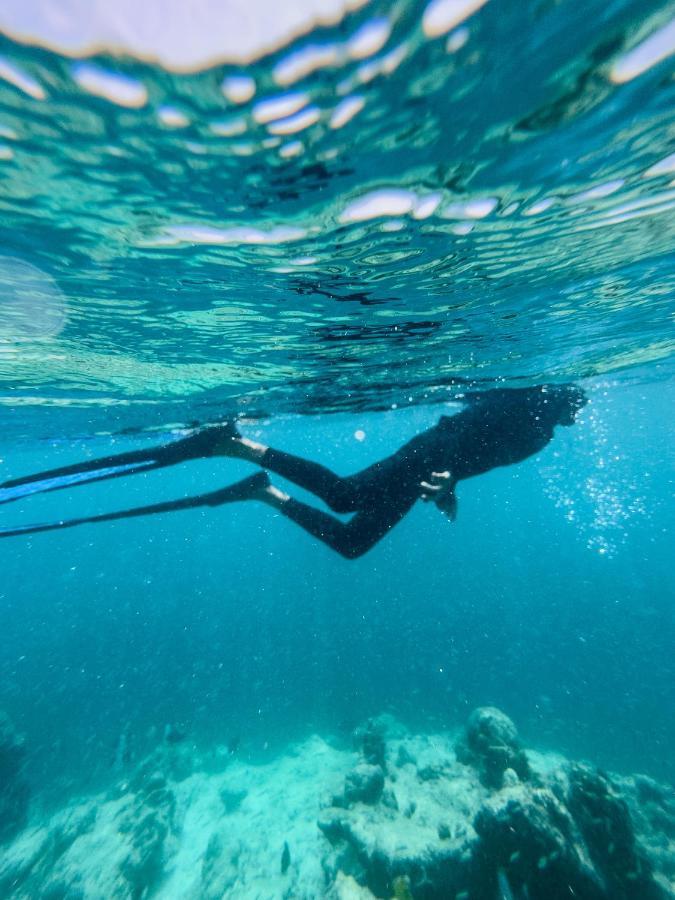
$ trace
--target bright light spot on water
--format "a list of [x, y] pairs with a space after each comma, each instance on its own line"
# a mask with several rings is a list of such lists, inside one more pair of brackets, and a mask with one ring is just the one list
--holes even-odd
[[412, 191], [400, 189], [384, 189], [370, 192], [347, 206], [339, 217], [341, 222], [359, 222], [383, 216], [397, 216], [410, 213], [418, 201], [417, 195]]
[[380, 59], [380, 69], [383, 74], [390, 75], [396, 70], [406, 57], [409, 49], [408, 45], [404, 42], [389, 52]]
[[658, 176], [664, 174], [669, 174], [675, 171], [675, 151], [650, 167], [645, 171], [644, 175], [648, 177]]
[[329, 127], [333, 129], [339, 129], [345, 125], [356, 115], [362, 110], [365, 104], [365, 99], [361, 96], [355, 95], [343, 99], [335, 108], [331, 116], [329, 123]]
[[399, 219], [394, 219], [387, 221], [383, 222], [380, 226], [380, 230], [384, 232], [397, 232], [403, 230], [405, 227], [405, 222]]
[[253, 155], [260, 149], [259, 145], [249, 142], [232, 143], [228, 148], [232, 155], [240, 157], [248, 157]]
[[147, 103], [148, 97], [147, 89], [141, 82], [128, 76], [101, 68], [88, 63], [80, 63], [73, 66], [72, 72], [74, 79], [80, 88], [93, 95], [98, 96], [118, 105], [130, 108], [141, 108]]
[[208, 154], [208, 147], [204, 144], [192, 141], [186, 141], [185, 144], [186, 149], [191, 153], [197, 155], [204, 155]]
[[467, 222], [463, 222], [455, 225], [451, 229], [453, 233], [460, 236], [467, 235], [473, 231], [475, 227], [473, 223]]
[[256, 94], [256, 84], [253, 78], [248, 76], [229, 76], [224, 78], [221, 87], [222, 92], [229, 101], [236, 104], [242, 104], [248, 102]]
[[318, 258], [313, 256], [306, 256], [289, 260], [289, 264], [296, 266], [305, 266], [312, 265], [318, 262]]
[[422, 26], [424, 34], [430, 38], [441, 36], [465, 20], [480, 8], [486, 4], [487, 0], [433, 0], [426, 8], [423, 15]]
[[182, 112], [176, 108], [171, 106], [161, 106], [157, 111], [157, 115], [161, 123], [167, 127], [174, 128], [182, 128], [187, 127], [190, 123], [189, 118]]
[[300, 141], [291, 141], [284, 145], [279, 150], [279, 155], [283, 158], [287, 159], [296, 157], [300, 155], [304, 152], [304, 144]]
[[0, 145], [0, 160], [7, 161], [13, 159], [14, 155], [13, 151], [9, 146]]
[[17, 132], [13, 129], [7, 126], [0, 124], [0, 137], [4, 138], [8, 140], [18, 140], [18, 136]]
[[548, 197], [536, 202], [522, 212], [524, 216], [535, 216], [549, 209], [555, 203], [555, 198]]
[[480, 198], [465, 202], [449, 204], [444, 207], [440, 214], [443, 218], [478, 219], [484, 218], [494, 211], [498, 204], [497, 198]]
[[612, 194], [625, 185], [625, 179], [617, 179], [594, 187], [571, 196], [569, 199], [569, 203], [582, 202], [589, 200], [602, 198]]
[[456, 53], [465, 46], [468, 41], [471, 33], [467, 27], [461, 27], [448, 36], [446, 44], [446, 51], [449, 53]]
[[288, 93], [259, 101], [253, 108], [253, 119], [260, 124], [266, 124], [272, 121], [290, 116], [297, 112], [309, 103], [309, 98], [307, 94], [303, 93]]
[[442, 197], [441, 192], [433, 192], [422, 197], [418, 196], [415, 192], [404, 189], [384, 189], [371, 192], [354, 201], [346, 207], [340, 216], [340, 222], [358, 222], [384, 216], [399, 216], [412, 213], [413, 217], [417, 219], [425, 219], [434, 213], [440, 204]]
[[274, 244], [297, 240], [306, 236], [306, 230], [290, 226], [278, 226], [267, 231], [245, 226], [235, 226], [228, 228], [218, 228], [210, 226], [196, 225], [177, 225], [168, 227], [160, 238], [150, 244], [157, 246], [179, 244], [209, 244], [213, 245], [236, 244]]
[[268, 130], [273, 134], [284, 135], [296, 133], [303, 130], [319, 121], [320, 117], [320, 110], [314, 106], [309, 106], [292, 116], [271, 122], [268, 126]]
[[345, 48], [348, 55], [351, 59], [364, 59], [375, 54], [384, 47], [391, 33], [391, 26], [388, 20], [384, 18], [378, 18], [365, 23], [361, 26], [347, 42]]
[[396, 70], [409, 53], [409, 45], [405, 41], [384, 55], [375, 59], [366, 61], [359, 66], [355, 74], [350, 76], [336, 85], [336, 93], [340, 96], [350, 93], [356, 86], [366, 84], [372, 81], [380, 75], [390, 75]]
[[412, 212], [414, 219], [425, 219], [432, 215], [436, 210], [441, 202], [442, 196], [440, 192], [434, 192], [419, 200], [414, 207]]
[[209, 124], [209, 128], [215, 135], [226, 137], [238, 136], [244, 134], [247, 129], [247, 125], [246, 120], [241, 117], [227, 119], [215, 121]]
[[634, 219], [657, 214], [667, 211], [675, 207], [675, 190], [670, 190], [636, 200], [627, 202], [606, 210], [593, 222], [580, 226], [578, 230], [588, 230], [612, 224], [616, 224]]
[[357, 441], [362, 442], [364, 441], [366, 437], [366, 432], [361, 429], [357, 429], [354, 433], [354, 437]]
[[617, 84], [625, 83], [642, 74], [675, 53], [675, 19], [673, 19], [614, 63], [610, 73], [610, 79]]
[[273, 77], [277, 84], [283, 87], [287, 87], [320, 69], [334, 65], [339, 61], [340, 55], [339, 45], [332, 43], [328, 44], [311, 44], [291, 53], [276, 64], [273, 70]]
[[47, 96], [45, 91], [37, 81], [13, 63], [0, 55], [0, 77], [34, 99], [44, 101]]
[[368, 61], [360, 65], [357, 71], [357, 81], [363, 84], [368, 83], [381, 74], [388, 75], [392, 74], [406, 57], [408, 50], [407, 44], [403, 44], [381, 57]]

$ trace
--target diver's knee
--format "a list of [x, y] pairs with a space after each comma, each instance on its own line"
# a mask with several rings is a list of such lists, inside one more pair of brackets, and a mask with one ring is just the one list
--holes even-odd
[[368, 551], [373, 546], [372, 542], [365, 543], [361, 542], [351, 542], [338, 549], [340, 553], [345, 559], [353, 560], [365, 555]]

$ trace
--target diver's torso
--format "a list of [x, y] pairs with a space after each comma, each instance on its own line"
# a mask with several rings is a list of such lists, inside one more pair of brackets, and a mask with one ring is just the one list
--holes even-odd
[[535, 409], [513, 403], [503, 407], [493, 407], [479, 403], [453, 417], [442, 417], [436, 429], [438, 461], [458, 480], [475, 476], [495, 468], [520, 462], [542, 450], [553, 436], [553, 427], [540, 419]]

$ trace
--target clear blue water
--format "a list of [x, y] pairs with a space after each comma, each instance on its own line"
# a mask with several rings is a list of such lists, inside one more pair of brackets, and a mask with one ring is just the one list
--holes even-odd
[[[224, 65], [180, 76], [131, 59], [100, 56], [85, 63], [148, 95], [133, 109], [86, 90], [88, 68], [56, 52], [0, 40], [0, 215], [3, 227], [0, 324], [0, 480], [150, 444], [182, 425], [243, 416], [243, 434], [318, 460], [345, 475], [386, 455], [448, 411], [458, 392], [488, 387], [578, 380], [592, 399], [573, 428], [562, 430], [538, 457], [460, 485], [457, 523], [421, 504], [367, 556], [347, 563], [268, 508], [246, 503], [0, 541], [0, 703], [27, 738], [33, 792], [50, 799], [107, 782], [121, 732], [131, 733], [140, 757], [172, 722], [203, 746], [240, 737], [243, 753], [258, 760], [308, 732], [348, 731], [365, 717], [389, 710], [414, 727], [455, 727], [475, 705], [498, 704], [517, 720], [528, 742], [619, 769], [675, 779], [673, 512], [673, 312], [675, 217], [675, 84], [671, 57], [627, 78], [632, 49], [665, 26], [673, 9], [660, 2], [494, 2], [443, 36], [424, 36], [419, 4], [376, 2], [243, 70]], [[244, 462], [209, 460], [29, 499], [2, 508], [2, 525], [75, 517], [211, 490], [250, 473]], [[311, 45], [344, 47], [336, 61], [290, 84], [282, 63]], [[392, 25], [384, 45], [367, 59], [351, 59], [344, 48], [358, 27]], [[266, 99], [302, 91], [305, 119], [266, 119]], [[244, 74], [255, 79], [256, 96], [238, 105], [223, 96], [223, 78]]]

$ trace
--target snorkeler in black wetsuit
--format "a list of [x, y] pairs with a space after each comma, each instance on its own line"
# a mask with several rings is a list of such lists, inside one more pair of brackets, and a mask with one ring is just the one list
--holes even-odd
[[204, 427], [185, 437], [151, 450], [116, 455], [0, 484], [0, 504], [32, 494], [172, 465], [185, 460], [221, 455], [246, 460], [278, 475], [315, 494], [337, 513], [355, 513], [348, 523], [294, 499], [271, 484], [266, 470], [216, 492], [118, 512], [40, 525], [0, 530], [0, 537], [187, 508], [256, 499], [270, 505], [349, 560], [363, 555], [403, 518], [418, 499], [432, 501], [454, 521], [456, 510], [455, 487], [458, 481], [522, 461], [543, 449], [551, 439], [556, 425], [571, 425], [587, 398], [578, 387], [542, 385], [534, 388], [494, 390], [469, 398], [467, 407], [455, 416], [442, 416], [437, 425], [412, 439], [392, 455], [349, 477], [340, 477], [324, 466], [244, 438], [231, 423]]

